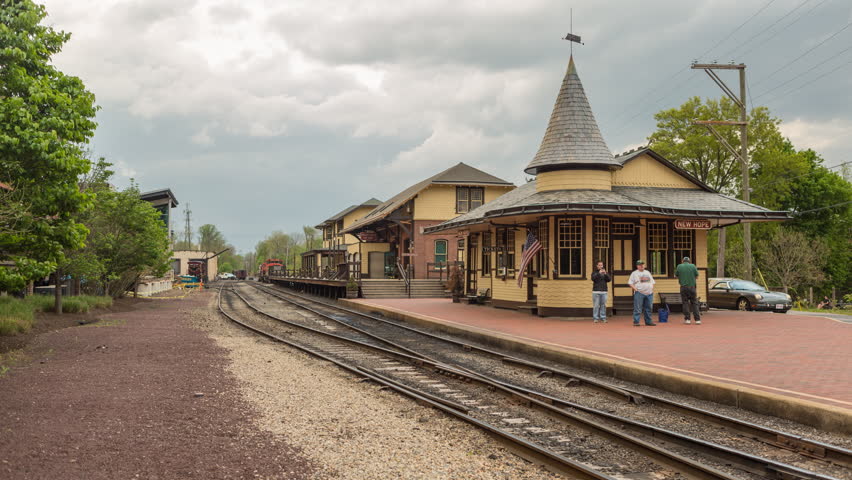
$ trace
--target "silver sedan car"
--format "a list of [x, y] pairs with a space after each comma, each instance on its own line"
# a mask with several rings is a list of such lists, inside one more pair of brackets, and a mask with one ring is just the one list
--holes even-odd
[[736, 278], [709, 278], [708, 303], [710, 307], [717, 308], [737, 309], [742, 311], [751, 310], [773, 311], [779, 313], [786, 313], [792, 306], [792, 299], [788, 294], [781, 292], [772, 292], [754, 282]]

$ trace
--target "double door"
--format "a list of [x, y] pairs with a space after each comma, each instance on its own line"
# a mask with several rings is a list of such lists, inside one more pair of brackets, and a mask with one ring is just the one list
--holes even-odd
[[612, 238], [612, 264], [611, 268], [613, 304], [616, 309], [632, 308], [633, 297], [632, 290], [627, 284], [630, 275], [635, 268], [634, 262], [639, 259], [639, 243], [638, 228], [633, 228], [632, 233], [613, 233]]

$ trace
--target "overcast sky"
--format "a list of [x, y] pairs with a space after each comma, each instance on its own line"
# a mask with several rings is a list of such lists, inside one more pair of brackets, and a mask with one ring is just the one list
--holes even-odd
[[[298, 231], [303, 224], [314, 225], [349, 205], [374, 197], [385, 199], [417, 181], [461, 161], [518, 184], [525, 180], [522, 171], [538, 148], [569, 58], [569, 43], [560, 39], [569, 31], [569, 1], [488, 1], [162, 0], [45, 0], [50, 24], [73, 35], [56, 62], [63, 71], [82, 78], [102, 108], [92, 150], [117, 165], [119, 186], [135, 178], [143, 191], [170, 187], [181, 203], [178, 214], [190, 203], [195, 228], [205, 223], [215, 223], [240, 250], [249, 250], [271, 230]], [[783, 122], [781, 129], [800, 148], [815, 148], [830, 166], [852, 160], [852, 4], [847, 0], [611, 0], [574, 4], [574, 30], [586, 44], [574, 47], [575, 63], [609, 148], [617, 153], [644, 143], [654, 127], [653, 113], [682, 104], [691, 95], [719, 97], [720, 91], [702, 71], [688, 69], [691, 61], [745, 62], [754, 105], [767, 105]], [[739, 86], [734, 72], [721, 72], [732, 87]]]

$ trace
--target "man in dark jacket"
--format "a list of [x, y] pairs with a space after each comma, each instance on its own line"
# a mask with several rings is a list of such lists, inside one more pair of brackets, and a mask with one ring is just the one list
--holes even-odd
[[696, 325], [701, 325], [700, 308], [696, 290], [696, 280], [699, 276], [699, 272], [689, 257], [683, 257], [682, 263], [676, 267], [675, 275], [679, 280], [683, 311], [685, 324], [691, 324], [690, 313], [693, 313]]
[[607, 283], [611, 281], [610, 276], [605, 269], [603, 262], [599, 261], [596, 265], [596, 271], [592, 273], [591, 278], [593, 282], [593, 314], [594, 324], [599, 322], [607, 323], [606, 312], [606, 308], [608, 289]]

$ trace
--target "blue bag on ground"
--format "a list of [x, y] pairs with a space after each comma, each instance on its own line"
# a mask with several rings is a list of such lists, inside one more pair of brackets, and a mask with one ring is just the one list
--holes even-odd
[[668, 304], [663, 304], [659, 307], [658, 312], [659, 318], [658, 322], [661, 323], [667, 323], [670, 311]]

